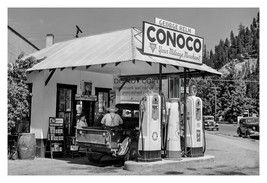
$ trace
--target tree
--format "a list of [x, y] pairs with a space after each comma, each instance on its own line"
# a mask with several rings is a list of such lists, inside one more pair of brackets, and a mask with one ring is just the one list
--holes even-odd
[[227, 81], [225, 82], [219, 82], [216, 84], [220, 89], [217, 95], [218, 103], [218, 115], [220, 115], [224, 116], [225, 120], [229, 121], [230, 122], [236, 121], [237, 117], [241, 114], [244, 109], [244, 100], [246, 93], [246, 86], [244, 82], [240, 80], [240, 78], [237, 73], [234, 62], [230, 62], [228, 65], [227, 70], [228, 68], [229, 73], [228, 75], [223, 77], [223, 80]]
[[206, 80], [201, 79], [197, 78], [199, 79], [193, 79], [194, 83], [196, 83], [197, 89], [198, 90], [197, 95], [199, 97], [202, 99], [203, 107], [203, 115], [214, 115], [214, 94], [212, 88], [211, 88], [213, 85], [212, 81], [208, 79]]
[[236, 58], [237, 47], [236, 42], [236, 37], [234, 35], [233, 31], [231, 31], [230, 36], [230, 47], [229, 51], [228, 55], [229, 53], [229, 58], [232, 59]]
[[37, 63], [41, 62], [44, 59], [38, 60], [34, 59], [36, 58], [31, 57], [24, 60], [20, 59], [23, 57], [23, 52], [14, 63], [9, 63], [8, 66], [8, 131], [11, 132], [11, 129], [15, 127], [18, 123], [26, 119], [27, 116], [29, 112], [29, 104], [28, 99], [31, 94], [28, 89], [28, 87], [26, 83], [27, 79], [26, 70], [30, 68]]
[[229, 55], [230, 57], [229, 53], [230, 45], [230, 40], [229, 42], [228, 38], [226, 38], [224, 44], [224, 48], [225, 52], [226, 62], [229, 62]]

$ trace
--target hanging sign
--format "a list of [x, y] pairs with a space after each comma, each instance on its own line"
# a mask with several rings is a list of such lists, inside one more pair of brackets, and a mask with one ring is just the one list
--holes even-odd
[[144, 54], [161, 57], [166, 58], [175, 59], [181, 61], [188, 62], [196, 64], [202, 64], [203, 38], [177, 31], [160, 26], [152, 24], [147, 22], [143, 22], [143, 50]]
[[76, 94], [75, 96], [75, 100], [79, 100], [92, 101], [97, 101], [97, 96], [93, 95], [84, 95]]
[[168, 28], [178, 31], [183, 32], [189, 34], [195, 35], [195, 29], [185, 26], [175, 23], [165, 20], [159, 18], [155, 18], [155, 24], [158, 25]]

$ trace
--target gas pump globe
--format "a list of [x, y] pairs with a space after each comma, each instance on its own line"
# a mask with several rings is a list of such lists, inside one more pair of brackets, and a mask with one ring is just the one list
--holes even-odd
[[187, 121], [186, 136], [187, 152], [187, 156], [192, 157], [197, 157], [204, 156], [204, 150], [203, 152], [204, 146], [204, 133], [203, 129], [202, 112], [202, 102], [201, 98], [195, 96], [197, 93], [197, 88], [194, 84], [189, 87], [189, 92], [190, 96], [187, 97]]

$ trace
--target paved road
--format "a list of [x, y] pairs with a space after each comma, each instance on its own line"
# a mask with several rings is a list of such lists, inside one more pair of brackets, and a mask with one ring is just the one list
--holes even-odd
[[[238, 125], [236, 124], [219, 124], [219, 131], [217, 131], [205, 130], [212, 134], [219, 135], [234, 137], [239, 138], [243, 138], [238, 136], [236, 130], [237, 132]], [[259, 140], [259, 138], [258, 137], [254, 137], [251, 139], [249, 139], [245, 138], [248, 140]]]
[[[205, 154], [215, 156], [214, 162], [208, 163], [203, 162], [181, 167], [180, 169], [172, 170], [167, 170], [156, 172], [143, 171], [141, 172], [132, 172], [123, 170], [123, 162], [115, 159], [105, 159], [102, 163], [98, 165], [88, 162], [86, 157], [58, 159], [37, 158], [34, 160], [22, 160], [8, 161], [8, 174], [11, 175], [259, 175], [259, 140], [250, 139], [221, 134], [216, 132], [209, 131], [206, 132], [207, 146]], [[223, 127], [219, 131], [223, 132]]]

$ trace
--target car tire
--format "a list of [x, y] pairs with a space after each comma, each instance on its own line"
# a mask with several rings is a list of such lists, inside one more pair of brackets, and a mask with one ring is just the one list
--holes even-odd
[[238, 127], [237, 132], [238, 136], [241, 137], [242, 137], [241, 129], [239, 128]]
[[219, 131], [219, 128], [217, 128], [217, 131]]
[[87, 154], [87, 157], [89, 161], [95, 163], [99, 163], [102, 158], [104, 155], [103, 154], [99, 154], [89, 153], [91, 154]]
[[124, 161], [136, 160], [137, 159], [138, 151], [138, 145], [136, 141], [135, 141], [131, 143], [129, 148], [125, 156], [124, 157]]
[[250, 138], [250, 135], [249, 131], [246, 131], [246, 138]]

